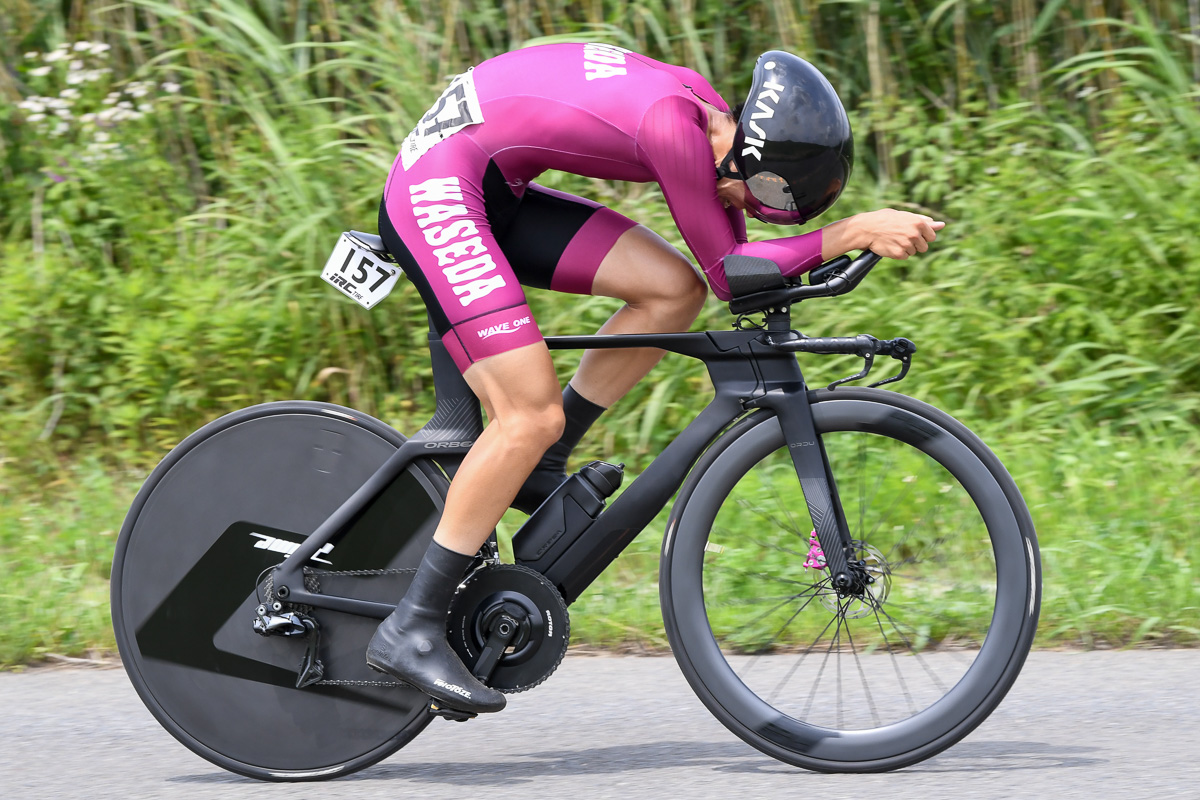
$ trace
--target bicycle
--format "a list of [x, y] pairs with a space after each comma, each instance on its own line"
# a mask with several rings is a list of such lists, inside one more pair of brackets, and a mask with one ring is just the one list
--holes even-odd
[[[818, 771], [864, 772], [897, 769], [928, 758], [963, 738], [989, 715], [1011, 687], [1033, 642], [1040, 602], [1040, 564], [1034, 527], [1020, 493], [998, 458], [960, 422], [926, 404], [878, 387], [905, 377], [916, 348], [907, 338], [807, 338], [791, 329], [790, 306], [806, 299], [844, 294], [858, 285], [880, 258], [868, 252], [827, 262], [805, 282], [785, 282], [769, 260], [730, 256], [725, 260], [738, 321], [732, 330], [652, 335], [551, 337], [551, 349], [655, 347], [704, 361], [716, 392], [710, 403], [612, 503], [622, 467], [594, 461], [564, 483], [513, 537], [514, 564], [500, 563], [494, 534], [460, 586], [448, 619], [451, 643], [478, 677], [505, 692], [525, 691], [543, 682], [561, 662], [569, 639], [568, 607], [677, 493], [662, 543], [659, 590], [666, 631], [675, 657], [696, 695], [727, 728], [755, 748], [786, 763]], [[410, 438], [354, 410], [319, 402], [272, 402], [228, 414], [193, 433], [166, 456], [137, 495], [120, 533], [112, 573], [112, 611], [120, 653], [135, 688], [156, 719], [188, 748], [225, 769], [263, 780], [317, 780], [348, 774], [392, 755], [437, 716], [462, 721], [466, 716], [367, 668], [363, 653], [374, 628], [400, 598], [433, 533], [450, 477], [483, 426], [479, 406], [435, 334], [430, 336], [437, 405], [430, 421]], [[814, 391], [806, 386], [795, 353], [858, 355], [865, 360], [859, 373]], [[879, 355], [899, 361], [899, 374], [868, 388], [842, 385], [867, 376]], [[353, 233], [366, 258], [389, 259], [378, 237]]]

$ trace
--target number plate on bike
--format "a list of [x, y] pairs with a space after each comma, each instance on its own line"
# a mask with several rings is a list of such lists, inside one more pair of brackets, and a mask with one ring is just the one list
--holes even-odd
[[335, 287], [364, 307], [370, 309], [389, 294], [401, 274], [400, 268], [386, 261], [377, 253], [348, 234], [343, 232], [321, 275], [322, 279]]

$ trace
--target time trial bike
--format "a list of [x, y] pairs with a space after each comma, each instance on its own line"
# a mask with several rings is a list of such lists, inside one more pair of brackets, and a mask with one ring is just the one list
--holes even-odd
[[[926, 759], [959, 741], [987, 717], [1014, 683], [1032, 643], [1039, 611], [1041, 575], [1034, 525], [1015, 483], [996, 456], [960, 422], [926, 404], [878, 386], [906, 375], [916, 346], [906, 338], [806, 337], [791, 329], [791, 307], [802, 300], [845, 294], [860, 283], [879, 258], [868, 252], [826, 263], [805, 282], [787, 283], [769, 260], [730, 256], [725, 260], [739, 323], [726, 331], [547, 338], [551, 349], [655, 347], [703, 361], [714, 386], [713, 400], [620, 495], [621, 466], [594, 461], [567, 480], [512, 537], [513, 563], [501, 563], [494, 535], [459, 588], [447, 620], [450, 642], [478, 678], [507, 693], [540, 685], [562, 661], [569, 639], [569, 607], [675, 495], [662, 543], [659, 590], [666, 633], [681, 670], [700, 700], [733, 734], [780, 761], [819, 771], [865, 772], [895, 769]], [[221, 416], [184, 440], [154, 470], [133, 502], [117, 543], [111, 582], [113, 620], [122, 660], [138, 693], [160, 724], [191, 750], [228, 770], [265, 780], [313, 780], [345, 775], [393, 754], [438, 717], [468, 717], [368, 668], [363, 655], [372, 632], [403, 594], [434, 532], [451, 476], [482, 429], [480, 407], [435, 334], [430, 337], [437, 410], [410, 438], [362, 412], [322, 402], [274, 402]], [[861, 372], [825, 388], [811, 389], [802, 377], [796, 354], [853, 354], [865, 360]], [[897, 361], [900, 374], [869, 388], [842, 385], [867, 376], [880, 356]], [[379, 237], [353, 234], [370, 259], [389, 259]]]

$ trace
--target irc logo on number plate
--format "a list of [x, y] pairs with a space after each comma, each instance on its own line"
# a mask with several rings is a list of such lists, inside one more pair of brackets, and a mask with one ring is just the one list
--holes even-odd
[[399, 267], [384, 260], [382, 256], [348, 234], [343, 232], [321, 275], [322, 279], [335, 287], [364, 307], [370, 309], [389, 294], [396, 283], [401, 272]]

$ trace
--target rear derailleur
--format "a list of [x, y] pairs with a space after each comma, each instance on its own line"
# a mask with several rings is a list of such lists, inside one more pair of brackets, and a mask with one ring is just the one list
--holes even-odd
[[263, 636], [306, 637], [306, 648], [298, 669], [296, 688], [304, 688], [322, 680], [324, 676], [324, 666], [319, 658], [320, 626], [316, 619], [310, 615], [285, 607], [280, 601], [274, 601], [271, 605], [261, 604], [256, 608], [256, 616], [252, 623], [254, 631]]

